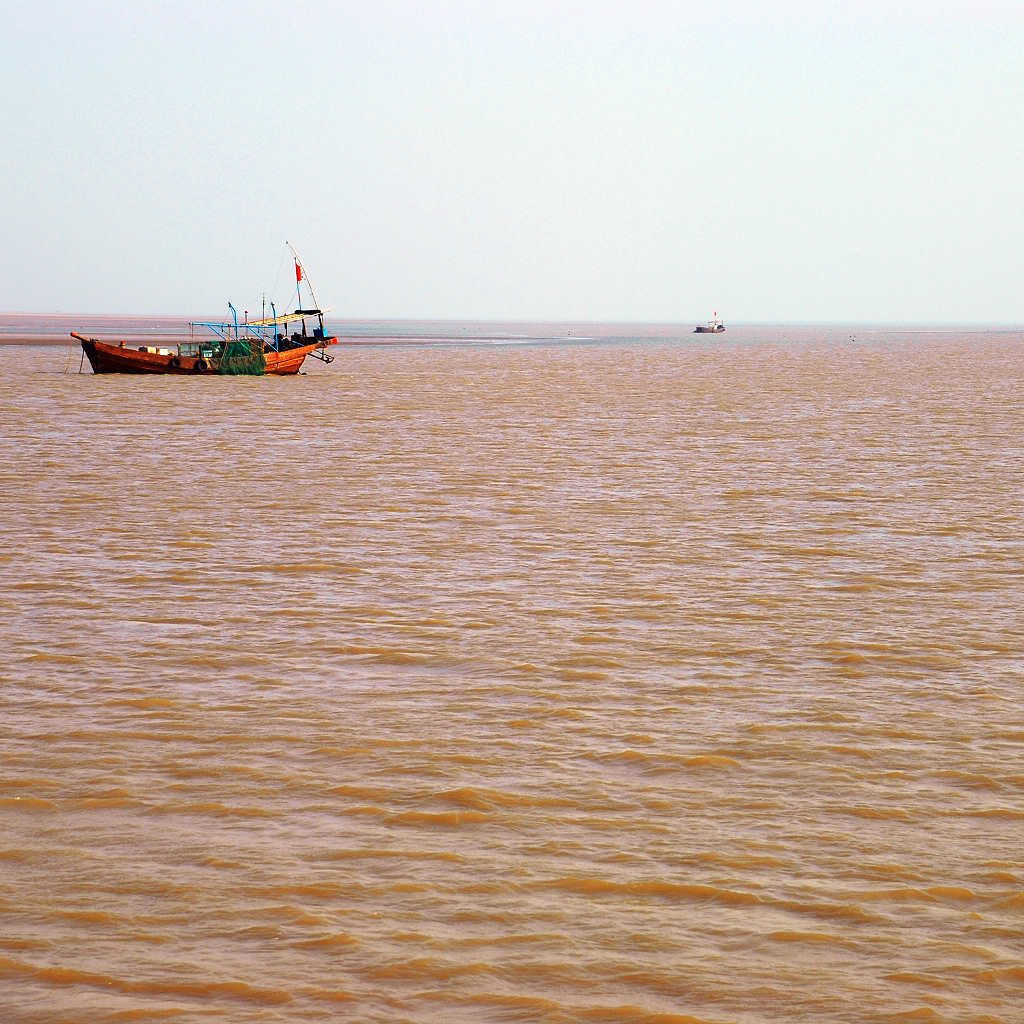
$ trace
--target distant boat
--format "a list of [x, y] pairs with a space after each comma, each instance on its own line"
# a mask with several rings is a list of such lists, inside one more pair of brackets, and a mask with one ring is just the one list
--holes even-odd
[[705, 324], [697, 325], [693, 333], [725, 333], [725, 328], [724, 324], [718, 317], [717, 311], [712, 319]]
[[[115, 344], [71, 331], [71, 336], [78, 340], [95, 373], [163, 374], [176, 375], [296, 375], [309, 355], [330, 364], [334, 358], [323, 349], [338, 342], [337, 336], [326, 336], [323, 311], [319, 308], [302, 266], [292, 248], [299, 306], [294, 312], [278, 315], [271, 304], [272, 316], [250, 321], [246, 316], [240, 324], [236, 309], [229, 303], [232, 321], [189, 323], [190, 340], [170, 347], [148, 345], [130, 348], [124, 340]], [[301, 285], [304, 280], [314, 303], [311, 308], [302, 308]], [[308, 321], [314, 325], [308, 334]]]

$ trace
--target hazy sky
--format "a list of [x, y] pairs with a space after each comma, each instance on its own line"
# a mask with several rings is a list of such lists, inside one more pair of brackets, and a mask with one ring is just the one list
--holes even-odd
[[3, 19], [0, 311], [201, 314], [257, 305], [262, 293], [289, 301], [285, 239], [297, 246], [322, 303], [340, 317], [703, 320], [717, 310], [730, 320], [1024, 321], [1024, 16], [1021, 3], [983, 2], [662, 2], [315, 0], [95, 3], [90, 0], [12, 0]]

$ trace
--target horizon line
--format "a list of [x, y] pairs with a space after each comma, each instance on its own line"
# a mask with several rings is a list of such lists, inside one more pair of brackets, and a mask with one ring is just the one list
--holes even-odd
[[[447, 324], [561, 324], [570, 325], [587, 324], [668, 326], [707, 323], [705, 318], [627, 318], [490, 316], [482, 317], [456, 316], [452, 317], [407, 315], [337, 316], [325, 312], [325, 318], [337, 323], [424, 323]], [[878, 319], [840, 318], [818, 319], [744, 319], [722, 321], [733, 326], [953, 326], [984, 326], [1024, 329], [1024, 320], [987, 319], [983, 320], [957, 319]], [[80, 317], [97, 317], [115, 319], [180, 319], [189, 324], [195, 317], [183, 313], [75, 312], [58, 312], [0, 311], [0, 317], [47, 319], [72, 319]]]

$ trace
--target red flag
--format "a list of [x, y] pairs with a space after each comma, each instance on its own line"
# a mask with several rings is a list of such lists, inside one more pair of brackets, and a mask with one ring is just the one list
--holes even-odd
[[295, 260], [295, 270], [296, 280], [297, 284], [301, 282], [303, 277], [303, 274], [301, 266], [297, 260]]

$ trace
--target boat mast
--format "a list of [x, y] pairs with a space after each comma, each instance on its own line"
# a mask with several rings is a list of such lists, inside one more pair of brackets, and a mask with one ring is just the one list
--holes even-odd
[[320, 309], [314, 290], [305, 269], [300, 260], [295, 249], [287, 240], [286, 243], [292, 254], [296, 268], [296, 285], [300, 309], [302, 305], [299, 284], [304, 280], [310, 292], [315, 308]]
[[302, 310], [302, 304], [300, 288], [300, 282], [304, 279], [312, 297], [314, 308], [318, 311], [321, 333], [324, 331], [323, 313], [319, 304], [316, 298], [314, 290], [306, 272], [300, 261], [296, 251], [289, 241], [286, 240], [286, 244], [291, 252], [295, 264], [296, 272], [296, 285], [298, 300], [298, 308]]

